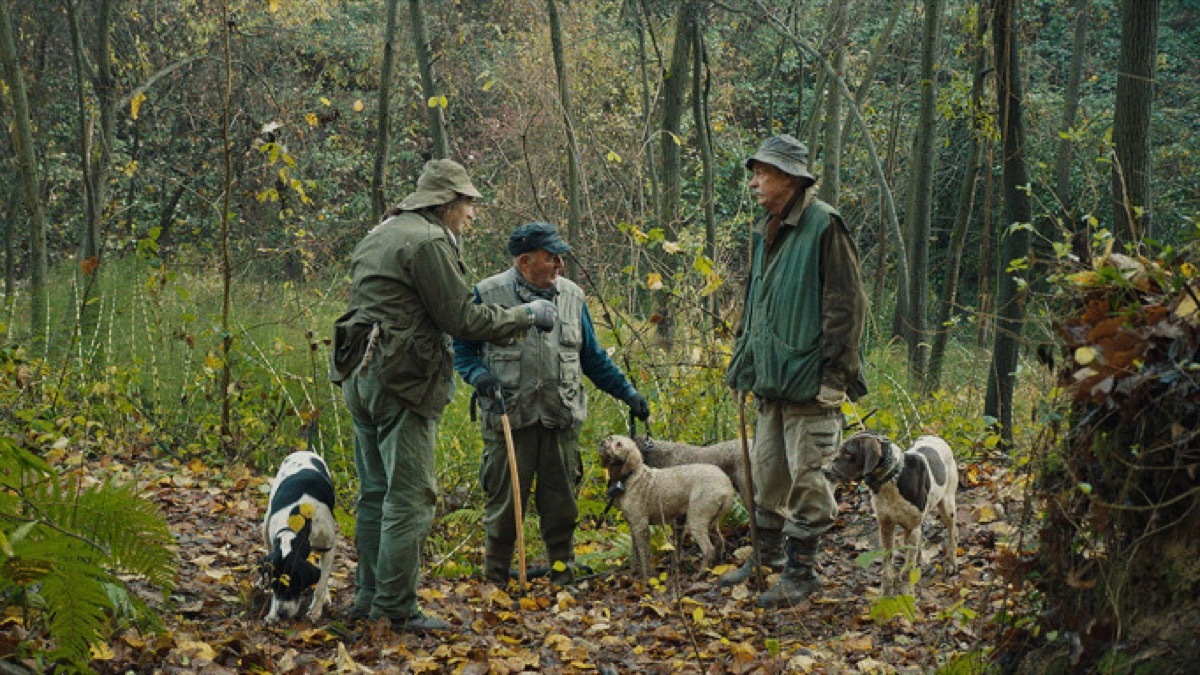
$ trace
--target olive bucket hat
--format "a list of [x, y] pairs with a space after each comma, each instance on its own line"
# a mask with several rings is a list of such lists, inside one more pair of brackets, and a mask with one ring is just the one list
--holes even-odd
[[470, 197], [477, 199], [482, 196], [472, 183], [465, 169], [458, 163], [448, 159], [436, 159], [426, 163], [417, 183], [416, 190], [405, 198], [399, 205], [401, 211], [412, 211], [431, 206], [446, 204], [452, 201], [459, 195]]
[[815, 178], [808, 169], [808, 150], [805, 144], [790, 135], [784, 134], [768, 138], [762, 142], [755, 154], [745, 160], [745, 169], [752, 169], [754, 163], [759, 162], [773, 166], [787, 174], [808, 179], [815, 182]]

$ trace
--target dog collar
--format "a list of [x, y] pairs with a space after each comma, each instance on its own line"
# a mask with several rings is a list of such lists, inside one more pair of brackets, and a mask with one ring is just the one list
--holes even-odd
[[895, 445], [891, 440], [879, 435], [878, 440], [885, 448], [881, 464], [863, 479], [864, 481], [873, 492], [878, 492], [883, 484], [893, 481], [899, 473], [902, 465]]

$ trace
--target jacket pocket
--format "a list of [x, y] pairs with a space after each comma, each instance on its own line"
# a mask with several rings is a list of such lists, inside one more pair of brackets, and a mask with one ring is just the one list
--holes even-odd
[[330, 367], [330, 379], [333, 383], [340, 384], [351, 375], [361, 362], [364, 356], [374, 322], [360, 312], [357, 307], [348, 311], [335, 321]]

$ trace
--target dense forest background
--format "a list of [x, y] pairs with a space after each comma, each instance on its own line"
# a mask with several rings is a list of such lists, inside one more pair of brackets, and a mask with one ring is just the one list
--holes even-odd
[[[765, 136], [787, 132], [808, 143], [822, 198], [838, 207], [858, 242], [871, 305], [867, 338], [870, 396], [846, 412], [903, 441], [929, 431], [946, 435], [966, 458], [992, 458], [1024, 476], [1029, 506], [1013, 568], [1026, 576], [1032, 564], [1069, 598], [1047, 595], [1022, 609], [1041, 629], [1014, 620], [1005, 640], [1080, 649], [1091, 668], [1120, 647], [1131, 623], [1128, 595], [1113, 591], [1092, 602], [1093, 567], [1125, 550], [1123, 584], [1170, 577], [1156, 610], [1195, 590], [1194, 549], [1172, 553], [1192, 568], [1140, 576], [1136, 562], [1165, 555], [1149, 542], [1196, 529], [1196, 285], [1200, 144], [1200, 2], [1193, 0], [774, 1], [560, 0], [0, 0], [0, 106], [8, 133], [0, 137], [0, 220], [5, 282], [0, 328], [0, 428], [6, 491], [0, 504], [6, 606], [51, 608], [26, 628], [58, 640], [21, 648], [72, 662], [114, 623], [103, 585], [75, 614], [62, 610], [79, 575], [114, 585], [119, 572], [137, 571], [165, 589], [171, 582], [170, 538], [150, 508], [132, 541], [103, 514], [145, 508], [135, 494], [85, 476], [114, 457], [270, 470], [288, 449], [312, 447], [328, 456], [346, 505], [356, 493], [349, 423], [326, 373], [330, 327], [345, 303], [347, 254], [383, 211], [410, 192], [425, 160], [448, 156], [464, 164], [486, 198], [463, 248], [474, 280], [507, 267], [504, 239], [516, 225], [535, 219], [558, 223], [573, 247], [567, 274], [586, 289], [605, 344], [652, 402], [651, 432], [699, 443], [738, 435], [736, 402], [721, 380], [737, 319], [755, 208], [742, 162]], [[476, 560], [451, 556], [478, 518], [477, 436], [461, 386], [438, 440], [443, 507], [431, 545], [446, 574], [470, 573]], [[1154, 449], [1161, 430], [1170, 432], [1151, 490], [1126, 472], [1147, 458], [1112, 459], [1112, 448]], [[622, 408], [595, 395], [585, 442], [624, 428]], [[68, 507], [85, 491], [100, 500], [90, 521]], [[1092, 518], [1115, 503], [1141, 514]], [[1181, 401], [1141, 418], [1164, 393]], [[68, 550], [80, 566], [13, 562], [60, 560]], [[583, 497], [598, 512], [604, 500], [585, 489]]]

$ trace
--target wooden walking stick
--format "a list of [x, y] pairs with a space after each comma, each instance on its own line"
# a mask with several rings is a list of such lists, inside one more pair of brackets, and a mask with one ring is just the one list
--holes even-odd
[[497, 398], [506, 447], [508, 464], [511, 481], [511, 488], [516, 532], [518, 567], [518, 578], [521, 590], [525, 591], [527, 584], [527, 579], [525, 545], [523, 527], [523, 512], [519, 476], [511, 427], [502, 390], [497, 392]]
[[756, 520], [753, 477], [746, 421], [746, 392], [738, 392], [738, 407], [739, 433], [744, 464], [743, 468], [749, 495], [747, 495], [750, 527], [753, 553], [755, 564], [754, 568], [756, 580], [760, 589], [766, 588], [762, 572], [763, 561]]

